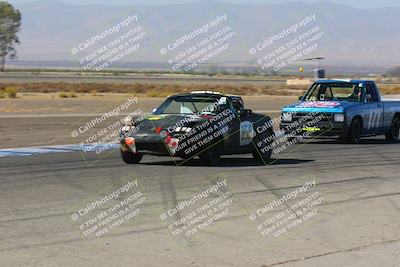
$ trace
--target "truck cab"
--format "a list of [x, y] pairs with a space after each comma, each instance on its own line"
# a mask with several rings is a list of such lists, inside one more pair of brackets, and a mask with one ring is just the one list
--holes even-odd
[[[380, 94], [379, 90], [374, 81], [366, 80], [317, 80], [310, 88], [305, 95], [300, 97], [298, 102], [283, 107], [281, 121], [281, 129], [286, 133], [290, 132], [294, 135], [298, 135], [316, 137], [336, 137], [354, 143], [359, 143], [361, 138], [369, 136], [384, 135], [388, 141], [397, 142], [399, 138], [400, 118], [400, 101], [390, 100], [383, 100]], [[305, 115], [309, 117], [304, 119]]]

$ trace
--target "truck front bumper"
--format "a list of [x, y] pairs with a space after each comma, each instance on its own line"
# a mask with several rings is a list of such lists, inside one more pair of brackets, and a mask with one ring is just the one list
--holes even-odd
[[298, 136], [307, 137], [317, 138], [322, 137], [329, 137], [333, 138], [337, 137], [342, 138], [346, 136], [348, 130], [345, 122], [320, 122], [313, 124], [302, 124], [296, 125], [292, 122], [281, 122], [280, 127], [281, 131], [285, 133], [286, 135], [290, 135], [294, 137]]

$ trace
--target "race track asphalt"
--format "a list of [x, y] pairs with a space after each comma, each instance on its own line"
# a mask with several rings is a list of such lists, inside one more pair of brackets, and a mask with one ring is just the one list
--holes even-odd
[[[277, 155], [266, 165], [254, 162], [249, 155], [224, 157], [219, 167], [204, 167], [199, 160], [181, 165], [182, 161], [164, 157], [146, 156], [140, 165], [126, 165], [121, 161], [118, 150], [101, 154], [65, 153], [46, 154], [27, 157], [0, 157], [0, 266], [201, 266], [400, 266], [400, 144], [388, 144], [381, 138], [363, 140], [362, 144], [355, 145], [338, 143], [328, 140], [321, 140], [298, 144]], [[146, 197], [139, 214], [99, 238], [92, 234], [85, 236], [79, 228], [82, 217], [73, 217], [79, 209], [112, 192], [126, 181], [135, 179]], [[314, 179], [317, 185], [311, 190], [324, 198], [314, 215], [277, 236], [271, 234], [263, 236], [257, 228], [260, 220], [253, 221], [248, 217], [271, 201], [279, 199]], [[161, 215], [178, 204], [225, 179], [232, 199], [225, 215], [192, 235], [186, 237], [181, 233], [174, 236], [169, 229], [169, 224], [183, 218], [192, 207], [171, 215], [167, 222], [160, 219]], [[275, 216], [300, 198], [288, 201], [276, 207], [270, 214]], [[222, 194], [214, 192], [207, 197], [214, 199]], [[116, 198], [105, 204], [117, 203]], [[97, 208], [104, 211], [106, 206]]]

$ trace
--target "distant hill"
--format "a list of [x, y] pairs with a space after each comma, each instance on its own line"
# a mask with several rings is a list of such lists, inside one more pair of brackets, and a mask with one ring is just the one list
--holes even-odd
[[400, 8], [381, 8], [368, 10], [352, 8], [346, 6], [328, 3], [305, 4], [298, 2], [279, 4], [231, 4], [216, 2], [203, 2], [157, 6], [142, 5], [120, 6], [89, 5], [77, 6], [55, 1], [42, 1], [17, 5], [23, 15], [21, 38], [22, 44], [18, 49], [20, 59], [55, 60], [67, 60], [76, 59], [70, 52], [71, 48], [122, 20], [125, 16], [139, 14], [139, 23], [148, 35], [141, 43], [141, 49], [132, 56], [124, 59], [126, 61], [165, 61], [159, 50], [167, 44], [172, 42], [183, 34], [190, 32], [219, 15], [227, 14], [227, 23], [236, 33], [229, 49], [214, 59], [218, 61], [231, 62], [236, 61], [250, 62], [252, 58], [248, 53], [249, 49], [270, 35], [277, 33], [308, 15], [316, 14], [316, 25], [320, 26], [325, 32], [318, 49], [308, 56], [325, 56], [328, 64], [373, 65], [394, 65], [400, 63]]

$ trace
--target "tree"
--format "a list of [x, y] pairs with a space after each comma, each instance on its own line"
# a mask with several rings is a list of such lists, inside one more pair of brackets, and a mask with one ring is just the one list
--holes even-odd
[[21, 15], [20, 11], [16, 9], [10, 4], [2, 1], [0, 4], [0, 71], [4, 71], [5, 63], [6, 58], [15, 58], [16, 56], [15, 44], [19, 44], [20, 42], [17, 34], [20, 28], [21, 22]]

